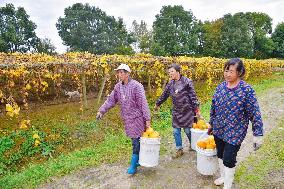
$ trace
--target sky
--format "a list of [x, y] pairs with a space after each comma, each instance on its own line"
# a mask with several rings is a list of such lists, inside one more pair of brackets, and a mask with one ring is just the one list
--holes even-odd
[[91, 6], [95, 6], [106, 12], [107, 15], [114, 16], [115, 18], [122, 17], [127, 28], [130, 29], [133, 21], [136, 20], [139, 24], [142, 19], [146, 22], [149, 27], [151, 27], [156, 15], [160, 12], [162, 6], [171, 5], [182, 5], [185, 10], [191, 10], [196, 18], [203, 21], [208, 20], [214, 20], [221, 17], [226, 14], [229, 13], [233, 14], [239, 12], [262, 12], [268, 14], [273, 20], [273, 28], [275, 28], [277, 24], [284, 21], [284, 0], [127, 0], [60, 0], [0, 0], [0, 7], [4, 6], [8, 3], [12, 3], [16, 7], [24, 7], [31, 20], [37, 25], [36, 33], [39, 38], [49, 38], [56, 48], [56, 51], [60, 53], [64, 53], [67, 47], [63, 45], [63, 42], [58, 34], [58, 32], [55, 25], [59, 17], [64, 17], [64, 9], [76, 3], [87, 3]]

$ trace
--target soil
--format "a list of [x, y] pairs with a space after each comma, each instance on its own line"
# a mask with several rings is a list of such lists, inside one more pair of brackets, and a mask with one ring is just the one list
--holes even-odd
[[[73, 188], [78, 188], [91, 189], [96, 188], [100, 189], [109, 188], [121, 189], [140, 188], [166, 188], [173, 189], [177, 188], [194, 189], [221, 189], [223, 186], [218, 187], [213, 184], [214, 179], [218, 177], [219, 173], [218, 172], [212, 176], [205, 176], [198, 173], [196, 166], [196, 152], [188, 150], [189, 142], [184, 137], [185, 145], [185, 154], [181, 157], [177, 159], [172, 159], [171, 156], [175, 151], [173, 141], [167, 141], [163, 140], [162, 145], [165, 145], [167, 149], [166, 153], [160, 157], [159, 164], [158, 166], [153, 168], [139, 167], [137, 173], [132, 176], [125, 173], [128, 166], [128, 161], [118, 162], [114, 164], [107, 164], [82, 170], [63, 177], [55, 178], [51, 178], [49, 183], [46, 183], [40, 186], [41, 189], [62, 188], [66, 189]], [[261, 108], [266, 134], [276, 125], [279, 119], [284, 117], [284, 84], [282, 87], [269, 90], [265, 93], [257, 97]], [[250, 126], [246, 137], [237, 156], [238, 163], [244, 160], [250, 153], [254, 153], [252, 146], [252, 135], [251, 126]], [[274, 181], [280, 181], [279, 183], [283, 182], [283, 172], [276, 172], [267, 176]], [[238, 189], [238, 185], [233, 185], [233, 189]]]

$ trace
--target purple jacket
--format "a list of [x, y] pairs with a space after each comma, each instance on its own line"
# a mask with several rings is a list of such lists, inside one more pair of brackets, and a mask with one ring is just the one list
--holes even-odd
[[166, 101], [169, 96], [171, 96], [173, 105], [172, 116], [172, 127], [177, 128], [190, 128], [192, 125], [194, 121], [195, 112], [198, 108], [199, 107], [199, 103], [194, 88], [192, 80], [186, 77], [182, 76], [181, 77], [178, 81], [171, 80], [166, 86], [165, 90], [156, 102], [156, 105], [159, 106], [164, 102]]
[[146, 126], [145, 122], [150, 120], [150, 112], [146, 98], [144, 88], [142, 84], [135, 80], [130, 79], [128, 83], [125, 85], [120, 82], [115, 85], [114, 89], [99, 110], [104, 115], [110, 108], [114, 107], [116, 103], [119, 103], [121, 108], [121, 116], [124, 122], [125, 129], [126, 135], [132, 138], [137, 138], [141, 136], [144, 131]]
[[212, 101], [210, 116], [210, 123], [213, 128], [213, 134], [224, 141], [230, 144], [235, 145], [240, 145], [243, 141], [247, 133], [248, 126], [250, 120], [252, 124], [253, 136], [263, 136], [263, 124], [260, 109], [256, 97], [254, 90], [251, 86], [242, 80], [241, 80], [237, 86], [231, 89], [227, 87], [227, 82], [223, 82], [217, 87], [214, 95]]

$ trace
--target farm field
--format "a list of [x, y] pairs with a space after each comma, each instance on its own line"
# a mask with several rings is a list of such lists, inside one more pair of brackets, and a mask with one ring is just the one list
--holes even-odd
[[[89, 167], [96, 169], [102, 166], [106, 166], [115, 165], [119, 162], [125, 165], [119, 168], [125, 168], [127, 163], [124, 159], [128, 159], [130, 148], [130, 140], [125, 137], [123, 131], [123, 127], [118, 116], [118, 108], [113, 109], [104, 119], [98, 122], [94, 120], [97, 108], [96, 99], [88, 99], [88, 105], [82, 113], [78, 102], [71, 102], [57, 105], [39, 106], [34, 106], [32, 110], [28, 110], [19, 116], [25, 117], [27, 113], [35, 129], [36, 127], [43, 133], [39, 136], [46, 136], [47, 149], [41, 148], [41, 151], [35, 151], [32, 157], [27, 156], [20, 161], [21, 163], [9, 170], [11, 172], [0, 179], [1, 187], [6, 187], [10, 188], [17, 187], [33, 187], [37, 186], [41, 183], [48, 180], [52, 177], [71, 173], [76, 174], [76, 170], [80, 170]], [[169, 109], [165, 106], [159, 114], [152, 112], [153, 120], [153, 127], [162, 134], [163, 143], [161, 151], [161, 162], [165, 161], [169, 161], [169, 157], [174, 148], [172, 145], [166, 145], [172, 141], [170, 122], [171, 122]], [[272, 90], [282, 87], [284, 78], [283, 73], [279, 72], [270, 76], [270, 79], [251, 79], [251, 83], [255, 86], [256, 91], [265, 98], [266, 92], [273, 94]], [[0, 123], [7, 123], [0, 128], [3, 130], [13, 126], [15, 122], [2, 115]], [[210, 101], [202, 104], [202, 111], [207, 120], [208, 118]], [[195, 154], [187, 154], [191, 157], [185, 156], [179, 161], [188, 161], [184, 158], [189, 158], [194, 168], [195, 160]], [[10, 181], [11, 185], [6, 185], [7, 179], [18, 178]], [[145, 175], [148, 171], [156, 173], [157, 170], [146, 170]], [[152, 100], [149, 100], [151, 108], [152, 106]], [[282, 94], [281, 90], [276, 93]], [[275, 102], [279, 97], [278, 95], [277, 99], [273, 98]], [[270, 106], [268, 112], [272, 111]], [[41, 154], [44, 152], [48, 153], [45, 155]], [[23, 172], [17, 173], [20, 169]], [[209, 178], [208, 184], [210, 180], [214, 178]]]
[[[206, 0], [176, 1], [158, 0], [154, 1], [122, 0], [111, 1], [97, 0], [72, 1], [60, 0], [53, 1], [39, 0], [0, 0], [0, 189], [33, 189], [69, 189], [74, 188], [95, 189], [161, 189], [221, 189], [254, 189], [284, 189], [284, 16], [283, 12], [284, 0], [264, 1], [255, 0], [217, 1], [210, 3]], [[222, 156], [222, 146], [225, 142], [224, 152]], [[221, 158], [225, 167], [223, 173]]]

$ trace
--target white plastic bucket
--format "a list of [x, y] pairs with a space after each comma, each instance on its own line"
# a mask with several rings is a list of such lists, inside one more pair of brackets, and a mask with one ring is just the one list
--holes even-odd
[[216, 149], [212, 150], [200, 149], [196, 144], [197, 158], [197, 169], [200, 174], [205, 175], [212, 175], [216, 172], [218, 167], [218, 163], [217, 156], [216, 157], [217, 152]]
[[196, 145], [198, 140], [204, 138], [208, 137], [207, 130], [203, 130], [195, 129], [191, 128], [191, 148], [196, 151]]
[[160, 144], [160, 138], [147, 138], [141, 137], [140, 140], [140, 145], [139, 160], [139, 164], [142, 166], [149, 167], [153, 167], [158, 165], [159, 158]]

